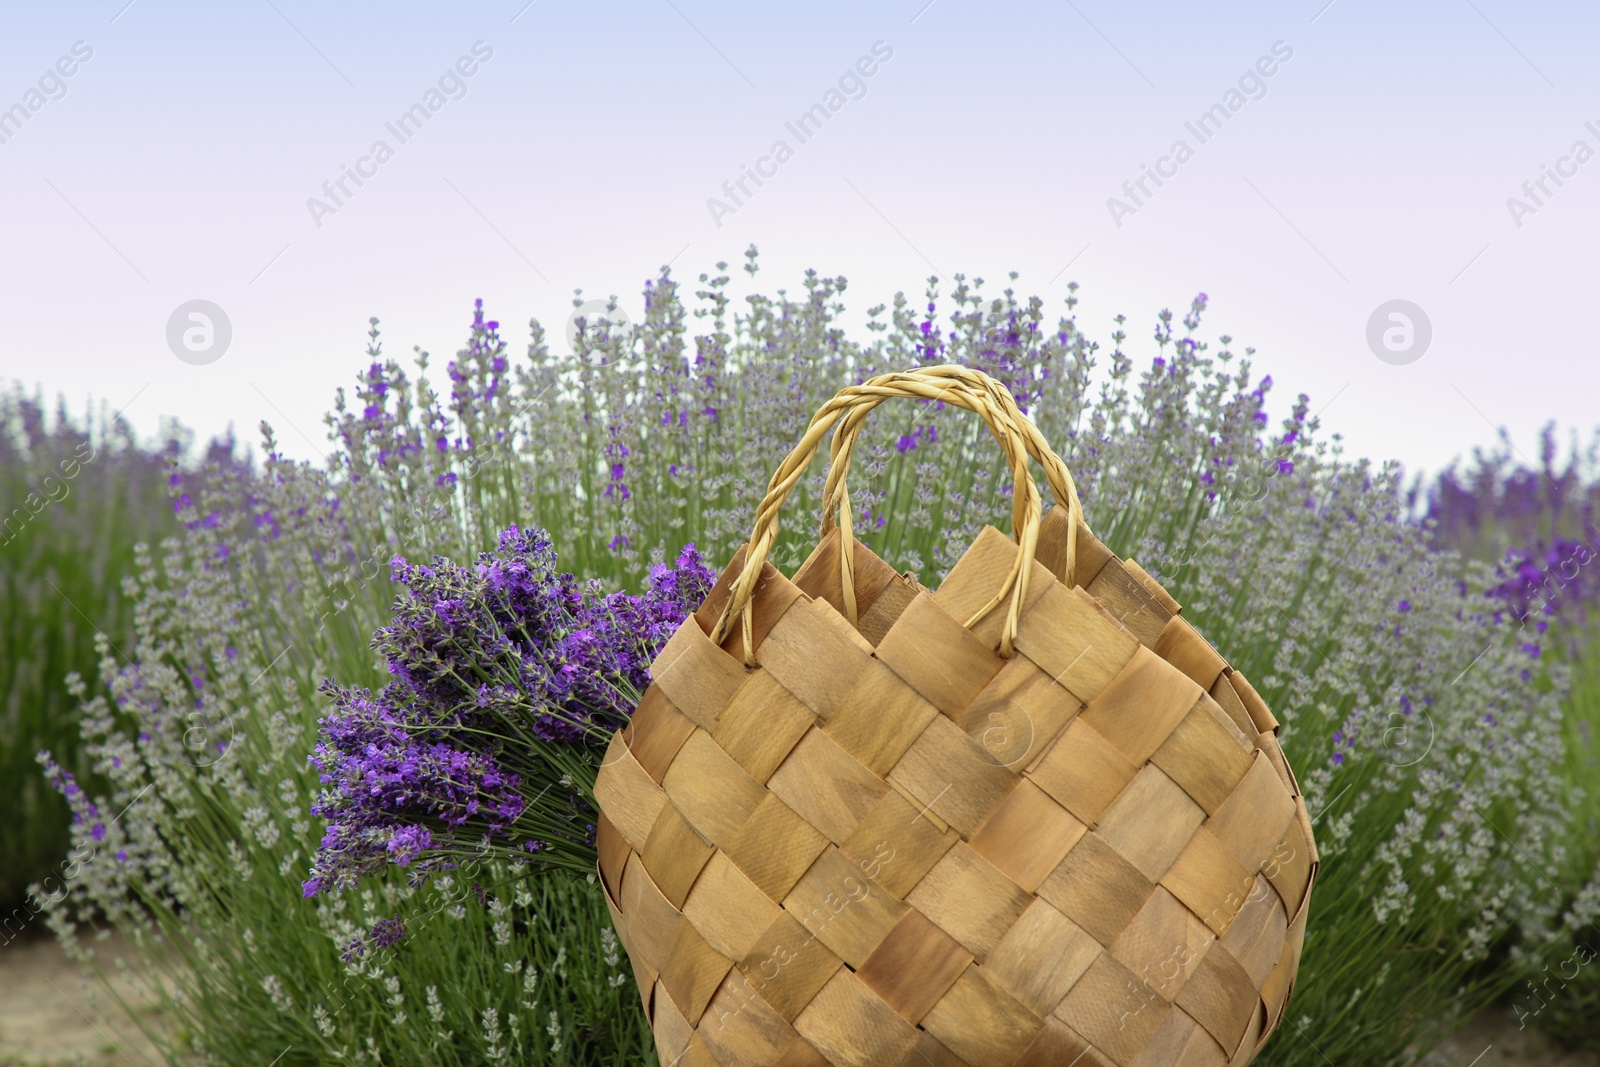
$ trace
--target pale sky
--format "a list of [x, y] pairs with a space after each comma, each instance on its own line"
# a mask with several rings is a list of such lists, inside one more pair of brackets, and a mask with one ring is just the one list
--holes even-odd
[[[1215, 4], [908, 0], [886, 3], [733, 4], [711, 0], [316, 5], [302, 0], [249, 0], [236, 4], [111, 0], [8, 11], [0, 47], [1, 375], [121, 409], [143, 432], [174, 415], [208, 436], [232, 421], [250, 443], [266, 417], [292, 455], [322, 449], [321, 412], [360, 369], [369, 315], [381, 318], [390, 356], [407, 359], [414, 344], [447, 358], [461, 344], [477, 296], [520, 346], [531, 315], [558, 332], [577, 286], [638, 316], [641, 283], [669, 259], [684, 280], [760, 245], [763, 288], [797, 290], [806, 267], [849, 277], [852, 312], [959, 272], [1061, 301], [1071, 279], [1082, 284], [1081, 325], [1103, 340], [1122, 311], [1143, 358], [1156, 312], [1210, 294], [1209, 330], [1253, 347], [1284, 401], [1303, 390], [1354, 452], [1433, 468], [1506, 429], [1528, 455], [1545, 420], [1590, 432], [1600, 384], [1589, 328], [1600, 190], [1600, 103], [1592, 52], [1600, 17], [1592, 7], [1461, 0], [1392, 5], [1360, 0]], [[168, 345], [168, 319], [194, 299], [220, 306], [232, 327], [228, 349], [211, 363], [181, 361]], [[1368, 345], [1368, 319], [1394, 299], [1420, 307], [1432, 326], [1429, 348], [1410, 363], [1381, 361]], [[747, 164], [771, 175], [730, 214], [706, 206]], [[838, 108], [804, 143], [787, 127], [816, 104]], [[433, 103], [423, 127], [388, 128], [415, 105]], [[344, 178], [337, 204], [322, 188]], [[782, 139], [793, 154], [764, 160]]]

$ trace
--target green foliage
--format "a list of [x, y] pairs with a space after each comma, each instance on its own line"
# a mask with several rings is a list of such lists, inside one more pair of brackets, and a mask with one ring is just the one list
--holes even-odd
[[68, 810], [39, 775], [34, 756], [42, 747], [54, 750], [67, 768], [83, 772], [88, 765], [80, 758], [78, 711], [64, 681], [70, 672], [95, 676], [95, 634], [102, 630], [115, 645], [128, 646], [132, 637], [132, 605], [121, 589], [122, 578], [133, 569], [133, 544], [165, 534], [173, 526], [164, 484], [168, 456], [142, 450], [123, 423], [92, 413], [80, 424], [62, 408], [52, 420], [41, 402], [14, 386], [0, 394], [0, 856], [0, 914], [7, 914], [6, 940], [26, 922], [26, 886], [58, 872], [68, 845]]
[[1571, 859], [1558, 874], [1563, 885], [1581, 885], [1557, 925], [1546, 939], [1534, 939], [1518, 957], [1522, 972], [1512, 994], [1510, 1011], [1522, 1022], [1541, 1027], [1566, 1044], [1600, 1053], [1600, 765], [1596, 731], [1600, 729], [1600, 641], [1592, 636], [1572, 668], [1571, 683], [1565, 699], [1566, 776], [1582, 793], [1582, 800], [1573, 807]]
[[1558, 916], [1530, 915], [1509, 960], [1515, 980], [1503, 1007], [1521, 1027], [1538, 1026], [1567, 1044], [1600, 1051], [1600, 969], [1593, 965], [1600, 951], [1600, 700], [1600, 590], [1596, 571], [1600, 548], [1600, 434], [1581, 452], [1574, 438], [1563, 456], [1552, 424], [1542, 431], [1537, 465], [1505, 443], [1494, 451], [1477, 451], [1470, 466], [1452, 465], [1428, 487], [1426, 521], [1434, 541], [1498, 566], [1490, 599], [1509, 616], [1529, 645], [1542, 653], [1539, 686], [1561, 698], [1561, 748], [1553, 761], [1568, 794], [1564, 848], [1539, 869], [1541, 877], [1559, 889], [1563, 909]]
[[[850, 342], [837, 324], [845, 281], [808, 274], [799, 296], [750, 294], [736, 311], [728, 276], [700, 276], [697, 335], [675, 281], [666, 272], [646, 287], [644, 314], [630, 333], [583, 330], [575, 354], [554, 354], [536, 322], [526, 360], [511, 361], [495, 325], [481, 318], [447, 372], [448, 396], [429, 385], [425, 355], [414, 381], [373, 347], [354, 402], [337, 401], [327, 462], [297, 465], [279, 457], [269, 431], [262, 474], [212, 470], [191, 488], [183, 532], [140, 556], [133, 668], [106, 648], [108, 689], [84, 704], [86, 747], [111, 783], [95, 810], [127, 812], [96, 842], [86, 821], [73, 840], [94, 854], [51, 915], [62, 936], [104, 914], [146, 948], [147, 973], [171, 989], [169, 1062], [239, 1063], [286, 1052], [284, 1062], [649, 1063], [648, 1038], [626, 963], [609, 960], [605, 911], [585, 882], [512, 879], [503, 869], [461, 870], [449, 885], [412, 889], [393, 876], [369, 893], [309, 902], [299, 896], [318, 831], [305, 812], [318, 784], [304, 762], [323, 706], [318, 683], [381, 684], [368, 641], [392, 598], [382, 568], [394, 555], [472, 560], [509, 523], [548, 527], [567, 568], [611, 586], [637, 584], [645, 568], [691, 539], [718, 562], [745, 539], [767, 480], [817, 407], [840, 387], [886, 369], [945, 362], [973, 364], [1004, 379], [1079, 477], [1090, 525], [1117, 551], [1154, 571], [1273, 707], [1317, 827], [1323, 863], [1289, 1020], [1262, 1060], [1275, 1065], [1396, 1062], [1505, 988], [1512, 975], [1484, 964], [1520, 921], [1553, 922], [1563, 901], [1535, 872], [1560, 855], [1566, 794], [1547, 757], [1560, 741], [1556, 699], [1522, 677], [1528, 661], [1513, 628], [1498, 624], [1455, 584], [1460, 568], [1406, 521], [1396, 470], [1348, 460], [1322, 439], [1303, 396], [1275, 424], [1266, 411], [1271, 379], [1257, 380], [1227, 335], [1208, 343], [1198, 333], [1204, 297], [1180, 320], [1159, 316], [1152, 360], [1136, 371], [1119, 318], [1107, 352], [1078, 326], [1074, 294], [1051, 322], [1042, 299], [984, 295], [979, 279], [869, 310], [866, 339]], [[879, 409], [862, 439], [850, 484], [856, 528], [883, 557], [933, 586], [985, 522], [1006, 527], [1008, 475], [982, 425], [954, 408], [908, 403]], [[790, 502], [774, 562], [789, 571], [810, 551], [822, 474], [818, 463]], [[397, 914], [410, 931], [401, 945], [342, 960], [353, 938]]]

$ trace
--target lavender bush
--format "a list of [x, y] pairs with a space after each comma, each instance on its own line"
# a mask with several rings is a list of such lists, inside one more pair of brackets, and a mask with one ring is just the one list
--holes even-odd
[[[586, 883], [551, 874], [531, 880], [503, 854], [469, 858], [417, 886], [392, 867], [349, 892], [300, 899], [315, 840], [316, 771], [300, 761], [326, 708], [322, 680], [377, 692], [394, 677], [368, 644], [395, 597], [382, 566], [391, 558], [472, 560], [510, 526], [543, 526], [564, 566], [611, 589], [643, 590], [668, 547], [692, 540], [718, 564], [745, 538], [766, 480], [816, 408], [839, 387], [884, 370], [946, 361], [977, 366], [1005, 380], [1078, 475], [1090, 523], [1114, 548], [1156, 572], [1276, 710], [1316, 821], [1324, 862], [1290, 1021], [1265, 1063], [1398, 1062], [1510, 985], [1511, 973], [1486, 961], [1523, 927], [1558, 922], [1562, 894], [1535, 873], [1564, 859], [1566, 786], [1545, 755], [1560, 745], [1558, 700], [1541, 686], [1526, 636], [1484, 606], [1491, 570], [1439, 553], [1407, 515], [1397, 469], [1346, 459], [1301, 397], [1273, 411], [1271, 385], [1227, 337], [1202, 336], [1203, 296], [1179, 319], [1163, 311], [1137, 365], [1120, 317], [1103, 348], [1079, 326], [1075, 286], [1059, 308], [966, 278], [868, 309], [865, 337], [850, 340], [838, 323], [847, 283], [808, 272], [798, 293], [736, 295], [723, 265], [699, 279], [692, 312], [669, 271], [647, 283], [638, 325], [624, 332], [581, 322], [575, 353], [556, 353], [535, 321], [526, 358], [513, 360], [497, 324], [480, 311], [437, 391], [421, 352], [415, 379], [381, 354], [375, 323], [366, 373], [328, 418], [333, 449], [321, 464], [288, 463], [267, 432], [265, 471], [191, 493], [182, 534], [142, 554], [134, 661], [85, 704], [85, 739], [113, 787], [78, 807], [127, 812], [106, 833], [107, 862], [89, 865], [53, 918], [63, 936], [100, 914], [127, 931], [166, 990], [170, 1055], [222, 1062], [423, 1062], [650, 1063], [649, 1040], [602, 907]], [[1007, 472], [981, 424], [935, 403], [881, 408], [858, 451], [852, 504], [871, 547], [932, 585], [985, 522], [1004, 526]], [[774, 562], [791, 569], [811, 547], [822, 474], [814, 469], [791, 501]]]
[[1552, 426], [1542, 432], [1537, 463], [1515, 454], [1508, 444], [1492, 452], [1478, 451], [1470, 466], [1453, 465], [1413, 499], [1426, 500], [1425, 522], [1437, 543], [1462, 549], [1497, 565], [1494, 582], [1485, 593], [1497, 612], [1526, 635], [1531, 645], [1546, 652], [1542, 674], [1548, 687], [1563, 697], [1563, 758], [1558, 763], [1575, 794], [1571, 810], [1571, 845], [1564, 864], [1550, 871], [1566, 892], [1566, 906], [1555, 923], [1531, 933], [1516, 949], [1513, 960], [1521, 972], [1505, 1006], [1521, 1029], [1535, 1025], [1574, 1045], [1600, 1051], [1600, 969], [1590, 966], [1600, 953], [1600, 739], [1600, 629], [1595, 616], [1600, 593], [1600, 434], [1582, 451], [1574, 441], [1562, 457]]
[[1475, 449], [1470, 463], [1456, 462], [1428, 483], [1411, 487], [1411, 503], [1422, 510], [1437, 544], [1495, 563], [1509, 551], [1524, 551], [1562, 539], [1591, 538], [1600, 519], [1600, 431], [1582, 448], [1574, 436], [1563, 451], [1552, 423], [1540, 432], [1537, 461], [1525, 456], [1503, 441], [1496, 449]]
[[137, 442], [127, 425], [99, 409], [75, 417], [61, 401], [53, 412], [14, 383], [0, 392], [0, 857], [0, 915], [4, 916], [0, 943], [8, 942], [32, 922], [25, 898], [27, 884], [58, 875], [68, 843], [68, 810], [33, 767], [35, 752], [49, 746], [69, 768], [86, 774], [89, 762], [80, 755], [76, 707], [64, 680], [73, 671], [92, 676], [96, 669], [95, 633], [102, 629], [114, 644], [127, 644], [132, 634], [132, 603], [122, 595], [121, 577], [132, 568], [134, 543], [166, 533], [172, 522], [164, 490], [168, 467], [182, 456], [187, 442], [175, 433], [161, 449]]

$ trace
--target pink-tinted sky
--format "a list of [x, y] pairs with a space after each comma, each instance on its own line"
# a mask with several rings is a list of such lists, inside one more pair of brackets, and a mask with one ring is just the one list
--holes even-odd
[[[270, 419], [291, 455], [321, 451], [321, 412], [360, 368], [368, 316], [381, 317], [389, 355], [456, 350], [476, 296], [505, 324], [540, 319], [559, 332], [576, 287], [637, 313], [641, 282], [665, 263], [690, 278], [758, 243], [764, 288], [797, 288], [804, 268], [849, 276], [853, 311], [961, 272], [1061, 300], [1071, 279], [1083, 285], [1079, 322], [1102, 338], [1122, 311], [1141, 345], [1158, 310], [1210, 294], [1209, 328], [1252, 346], [1284, 392], [1306, 391], [1353, 451], [1433, 468], [1507, 430], [1526, 454], [1546, 419], [1589, 432], [1600, 387], [1589, 329], [1600, 191], [1600, 103], [1592, 54], [1600, 13], [1572, 3], [1525, 7], [1498, 0], [1190, 4], [1036, 3], [907, 0], [893, 3], [734, 4], [712, 0], [315, 5], [299, 0], [245, 0], [237, 5], [114, 0], [8, 12], [0, 41], [1, 375], [120, 408], [145, 432], [171, 414], [207, 433]], [[167, 344], [169, 317], [196, 298], [215, 303], [232, 323], [229, 350], [203, 366], [180, 361]], [[1367, 343], [1369, 318], [1390, 300], [1410, 300], [1432, 324], [1428, 350], [1380, 360]], [[729, 214], [707, 209], [726, 181], [759, 164], [771, 176]], [[788, 126], [815, 103], [838, 108], [804, 144]], [[420, 130], [388, 128], [417, 103], [437, 105]], [[368, 175], [333, 198], [322, 190], [348, 167]], [[793, 156], [762, 162], [780, 139]]]

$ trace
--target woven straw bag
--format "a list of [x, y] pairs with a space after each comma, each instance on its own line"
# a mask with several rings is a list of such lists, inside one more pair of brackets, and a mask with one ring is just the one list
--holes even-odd
[[[1317, 857], [1305, 805], [1275, 736], [1278, 724], [1253, 688], [1179, 615], [1179, 604], [1134, 562], [1119, 560], [1083, 526], [1072, 478], [1002, 385], [966, 367], [935, 367], [873, 378], [826, 403], [770, 483], [749, 542], [654, 662], [652, 684], [628, 727], [613, 738], [597, 781], [599, 870], [613, 922], [630, 958], [663, 1066], [742, 1065], [1208, 1067], [1248, 1064], [1282, 1020], [1298, 966]], [[852, 537], [845, 473], [865, 416], [888, 397], [936, 399], [977, 412], [992, 431], [1016, 477], [1012, 540], [986, 527], [934, 592], [895, 571]], [[791, 579], [766, 561], [778, 531], [777, 512], [833, 428], [822, 541]], [[1044, 515], [1027, 458], [1042, 463], [1058, 504]]]

